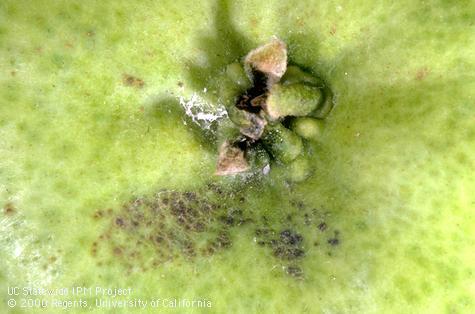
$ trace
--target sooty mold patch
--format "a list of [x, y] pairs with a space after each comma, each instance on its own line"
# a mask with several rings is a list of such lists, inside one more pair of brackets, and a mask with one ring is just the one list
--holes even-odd
[[152, 196], [144, 197], [138, 197], [123, 205], [118, 211], [108, 210], [99, 210], [94, 213], [92, 218], [98, 220], [108, 219], [107, 226], [100, 236], [91, 244], [91, 254], [96, 258], [99, 265], [117, 260], [127, 268], [129, 272], [138, 271], [145, 271], [152, 267], [156, 267], [165, 262], [180, 258], [191, 260], [199, 256], [207, 256], [232, 246], [232, 239], [230, 235], [230, 229], [250, 221], [244, 217], [243, 211], [228, 204], [225, 199], [227, 192], [212, 184], [203, 191], [199, 192], [188, 191], [182, 192], [167, 190], [161, 191]]
[[255, 224], [254, 240], [258, 245], [271, 251], [273, 257], [280, 261], [283, 269], [285, 273], [298, 279], [305, 279], [305, 273], [302, 264], [304, 259], [316, 250], [321, 250], [325, 251], [327, 256], [331, 257], [334, 250], [337, 250], [340, 243], [340, 231], [331, 228], [330, 221], [330, 213], [323, 209], [309, 207], [301, 201], [292, 200], [289, 205], [294, 211], [280, 215], [277, 221], [271, 222], [267, 216], [262, 216], [259, 222]]
[[323, 251], [331, 258], [333, 250], [337, 250], [340, 243], [340, 232], [332, 228], [326, 210], [309, 207], [300, 201], [291, 201], [283, 209], [275, 208], [268, 214], [258, 214], [259, 209], [254, 209], [246, 201], [245, 190], [233, 191], [213, 183], [197, 191], [185, 191], [163, 190], [149, 196], [136, 197], [122, 205], [119, 209], [103, 209], [93, 212], [91, 219], [104, 223], [104, 228], [97, 238], [91, 243], [90, 252], [100, 266], [119, 263], [126, 268], [127, 273], [148, 271], [170, 261], [177, 260], [191, 262], [198, 258], [205, 258], [231, 248], [233, 244], [232, 230], [244, 227], [252, 232], [248, 239], [249, 246], [256, 245], [269, 253], [267, 256], [281, 264], [283, 273], [297, 279], [306, 278], [302, 261], [315, 251]]

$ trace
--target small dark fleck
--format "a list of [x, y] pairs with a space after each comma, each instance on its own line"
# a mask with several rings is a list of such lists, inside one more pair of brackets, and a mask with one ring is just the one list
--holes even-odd
[[303, 275], [303, 270], [298, 266], [292, 265], [287, 267], [286, 268], [286, 273], [292, 276], [293, 277], [302, 277]]
[[142, 88], [144, 85], [145, 84], [143, 80], [139, 78], [127, 74], [123, 74], [123, 76], [122, 80], [124, 85], [133, 87], [138, 88]]
[[324, 231], [327, 229], [327, 224], [324, 222], [323, 222], [318, 225], [318, 229], [323, 232]]
[[103, 217], [104, 215], [104, 211], [102, 210], [97, 210], [94, 214], [94, 216], [93, 214], [94, 219], [99, 219]]
[[176, 84], [180, 87], [183, 87], [184, 85], [184, 83], [180, 81]]
[[330, 238], [332, 239], [328, 239], [328, 241], [327, 241], [330, 245], [335, 246], [339, 245], [340, 242], [338, 238]]
[[119, 217], [117, 218], [116, 218], [115, 222], [117, 226], [122, 227], [126, 226], [125, 225], [125, 223], [123, 219]]

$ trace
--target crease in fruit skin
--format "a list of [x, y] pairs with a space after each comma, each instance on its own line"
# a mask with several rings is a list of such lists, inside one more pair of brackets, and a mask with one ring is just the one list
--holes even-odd
[[[298, 121], [299, 117], [306, 117], [315, 116], [321, 119], [325, 117], [332, 108], [330, 89], [318, 78], [306, 72], [294, 65], [287, 66], [287, 49], [285, 43], [276, 38], [272, 38], [270, 42], [250, 51], [244, 58], [244, 65], [238, 62], [231, 63], [225, 69], [223, 77], [220, 83], [220, 94], [219, 101], [224, 104], [227, 111], [229, 120], [235, 125], [234, 135], [226, 139], [229, 145], [236, 145], [247, 151], [251, 151], [262, 142], [262, 146], [276, 163], [289, 164], [302, 154], [304, 146], [302, 140], [317, 140], [323, 130], [323, 124], [310, 119]], [[217, 164], [216, 175], [232, 175], [252, 170], [242, 166], [242, 155], [236, 155], [236, 167], [227, 167], [235, 171], [222, 171], [222, 165], [232, 163], [232, 159], [221, 160], [225, 156], [220, 148]], [[296, 162], [293, 166], [301, 175], [287, 176], [293, 182], [301, 181], [311, 171], [304, 161]], [[281, 124], [285, 119], [293, 118], [296, 122], [291, 121], [292, 128], [299, 132], [294, 132]], [[225, 143], [220, 133], [218, 145]], [[265, 174], [269, 172], [270, 164], [267, 164]], [[226, 122], [228, 130], [233, 127]], [[245, 157], [254, 155], [246, 153]], [[301, 159], [307, 158], [303, 155]]]

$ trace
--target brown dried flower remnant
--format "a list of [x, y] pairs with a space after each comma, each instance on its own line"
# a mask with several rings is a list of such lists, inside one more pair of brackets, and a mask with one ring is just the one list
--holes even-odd
[[282, 41], [274, 37], [269, 43], [259, 47], [249, 52], [244, 61], [247, 72], [250, 73], [257, 71], [264, 73], [267, 77], [267, 84], [269, 86], [278, 81], [285, 73], [287, 66], [287, 51], [286, 44]]
[[[302, 178], [307, 178], [310, 171], [303, 150], [302, 138], [322, 124], [315, 120], [324, 118], [332, 107], [325, 104], [332, 104], [328, 97], [331, 93], [322, 80], [293, 65], [287, 66], [287, 48], [284, 42], [275, 37], [271, 41], [249, 52], [241, 63], [235, 62], [227, 66], [220, 88], [220, 101], [225, 104], [229, 120], [223, 122], [218, 136], [219, 154], [216, 175], [232, 175], [250, 170], [254, 173], [268, 174], [270, 169], [269, 160], [272, 158], [281, 164], [293, 163], [289, 173], [295, 170], [300, 174], [297, 181], [296, 176], [288, 175], [288, 181], [297, 182]], [[298, 123], [291, 123], [299, 117], [308, 118]], [[287, 127], [295, 125], [291, 130]], [[328, 92], [322, 92], [326, 88]], [[309, 138], [315, 140], [315, 136]]]
[[245, 158], [245, 155], [243, 150], [227, 141], [225, 141], [221, 146], [219, 150], [218, 160], [216, 172], [216, 175], [231, 175], [247, 171], [249, 169], [249, 165]]

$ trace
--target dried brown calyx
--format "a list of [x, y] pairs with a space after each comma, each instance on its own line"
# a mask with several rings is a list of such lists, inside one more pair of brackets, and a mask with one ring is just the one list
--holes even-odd
[[[298, 66], [287, 65], [287, 48], [284, 42], [274, 37], [271, 41], [249, 52], [245, 57], [242, 64], [238, 62], [228, 65], [225, 72], [226, 76], [222, 81], [220, 91], [220, 100], [225, 104], [229, 120], [222, 124], [227, 126], [222, 129], [227, 131], [218, 134], [220, 144], [216, 175], [232, 175], [248, 171], [262, 170], [261, 173], [268, 174], [270, 167], [270, 157], [281, 163], [292, 165], [294, 170], [299, 170], [300, 178], [306, 178], [308, 171], [305, 160], [297, 161], [297, 157], [302, 156], [304, 146], [301, 138], [309, 134], [320, 125], [309, 117], [321, 118], [317, 113], [322, 112], [323, 105], [321, 89], [325, 87], [321, 80], [302, 70]], [[287, 128], [296, 117], [308, 117], [307, 120], [297, 121], [295, 129], [301, 132], [295, 133]]]
[[229, 142], [230, 141], [226, 141], [219, 147], [219, 152], [217, 166], [215, 174], [218, 175], [230, 175], [240, 173], [249, 170], [249, 165], [245, 157], [245, 152], [239, 146]]
[[245, 58], [244, 62], [246, 71], [251, 75], [257, 71], [263, 73], [267, 78], [267, 83], [268, 87], [279, 80], [285, 73], [287, 66], [287, 51], [286, 44], [279, 39], [274, 37], [270, 42], [249, 52]]

